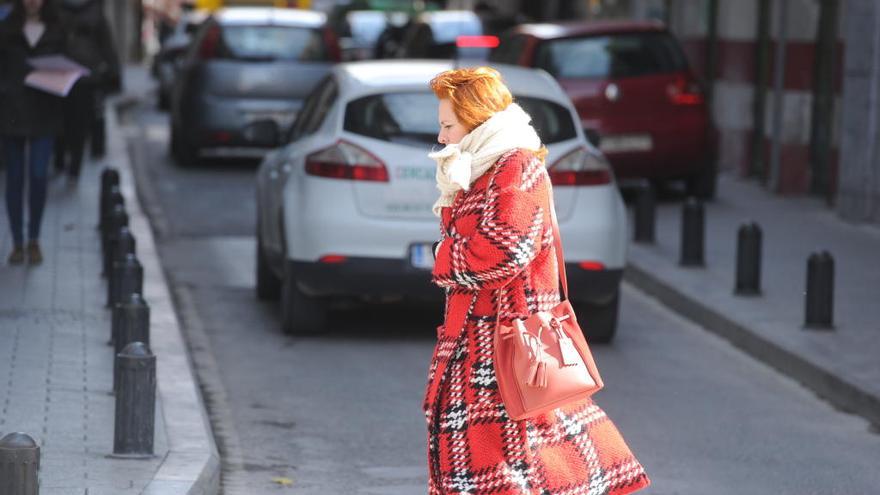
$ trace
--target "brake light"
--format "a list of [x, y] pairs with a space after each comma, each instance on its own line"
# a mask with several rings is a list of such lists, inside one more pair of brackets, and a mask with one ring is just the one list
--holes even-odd
[[605, 269], [605, 265], [603, 263], [595, 261], [583, 261], [578, 263], [578, 265], [581, 269], [593, 271], [600, 271]]
[[468, 35], [464, 35], [456, 37], [456, 48], [497, 48], [499, 45], [499, 38], [496, 36], [484, 35], [480, 36]]
[[680, 105], [698, 105], [704, 103], [704, 98], [703, 93], [698, 83], [692, 79], [684, 76], [680, 76], [667, 87], [667, 93], [673, 104]]
[[218, 56], [219, 46], [221, 39], [221, 31], [218, 25], [215, 24], [209, 27], [203, 38], [198, 50], [199, 58], [204, 59], [210, 59]]
[[347, 259], [347, 257], [340, 255], [325, 255], [319, 258], [319, 262], [329, 264], [335, 264], [344, 263]]
[[334, 145], [306, 156], [305, 170], [307, 174], [327, 178], [363, 181], [388, 182], [389, 178], [387, 170], [383, 162], [365, 150], [346, 141], [341, 140]]
[[561, 158], [548, 168], [548, 172], [553, 185], [560, 186], [580, 186], [609, 184], [612, 180], [610, 168], [602, 157], [591, 152], [585, 148], [577, 148]]

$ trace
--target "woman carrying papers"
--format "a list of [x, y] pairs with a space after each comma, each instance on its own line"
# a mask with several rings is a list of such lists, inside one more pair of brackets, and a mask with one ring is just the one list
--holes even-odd
[[[11, 264], [22, 264], [26, 257], [30, 264], [40, 264], [43, 258], [39, 244], [40, 227], [43, 210], [46, 203], [48, 165], [54, 142], [62, 127], [62, 101], [60, 97], [26, 84], [25, 80], [34, 69], [27, 61], [35, 57], [66, 54], [66, 35], [48, 0], [14, 0], [11, 13], [0, 25], [0, 121], [0, 151], [7, 170], [6, 185], [6, 204], [14, 245], [7, 261]], [[29, 212], [27, 230], [27, 246], [25, 249], [24, 212], [23, 202], [25, 182], [28, 184]], [[25, 181], [25, 172], [29, 180]]]

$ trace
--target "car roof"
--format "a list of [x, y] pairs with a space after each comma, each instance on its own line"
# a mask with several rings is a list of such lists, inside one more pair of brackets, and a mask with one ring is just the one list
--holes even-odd
[[326, 22], [326, 15], [321, 12], [307, 10], [286, 8], [258, 7], [227, 7], [219, 9], [214, 13], [214, 17], [223, 25], [239, 24], [244, 25], [278, 25], [296, 27], [322, 27]]
[[645, 32], [666, 32], [664, 24], [658, 21], [570, 21], [572, 22], [524, 24], [514, 28], [513, 32], [527, 34], [542, 39], [552, 39], [620, 33]]
[[[457, 67], [452, 61], [438, 60], [417, 60], [397, 59], [395, 60], [373, 60], [343, 63], [335, 65], [333, 72], [341, 88], [340, 94], [347, 100], [370, 94], [391, 92], [430, 91], [429, 81], [439, 73]], [[501, 74], [505, 83], [514, 95], [540, 97], [568, 106], [570, 100], [552, 76], [541, 70], [502, 64], [492, 64]]]

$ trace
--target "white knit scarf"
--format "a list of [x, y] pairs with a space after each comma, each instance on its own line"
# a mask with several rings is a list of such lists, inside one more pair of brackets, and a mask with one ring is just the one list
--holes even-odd
[[456, 193], [460, 190], [468, 190], [475, 181], [494, 165], [497, 160], [508, 151], [518, 148], [537, 150], [541, 147], [540, 139], [534, 129], [530, 124], [531, 118], [519, 105], [512, 103], [508, 107], [494, 115], [463, 137], [459, 144], [448, 144], [442, 149], [427, 155], [437, 162], [436, 178], [440, 196], [433, 206], [433, 213], [439, 217], [442, 207], [451, 206]]

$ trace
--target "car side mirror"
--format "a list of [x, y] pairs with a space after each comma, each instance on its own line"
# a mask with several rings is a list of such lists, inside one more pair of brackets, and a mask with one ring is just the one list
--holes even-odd
[[244, 130], [244, 136], [250, 142], [255, 145], [265, 147], [275, 147], [280, 144], [281, 132], [279, 125], [275, 120], [269, 119], [257, 120], [249, 124]]

